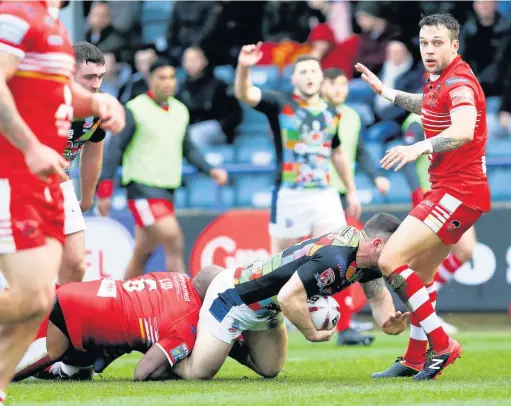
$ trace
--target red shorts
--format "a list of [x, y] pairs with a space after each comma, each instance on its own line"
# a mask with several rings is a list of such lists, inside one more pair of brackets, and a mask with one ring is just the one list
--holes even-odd
[[447, 245], [455, 244], [468, 229], [476, 223], [483, 213], [482, 211], [471, 208], [465, 205], [458, 199], [449, 194], [445, 190], [437, 189], [426, 193], [421, 203], [412, 209], [410, 215], [420, 220], [438, 235], [443, 242]]
[[135, 219], [136, 225], [140, 227], [147, 227], [154, 224], [157, 221], [168, 216], [174, 216], [174, 204], [168, 200], [159, 198], [153, 199], [134, 199], [128, 201], [128, 206]]
[[53, 238], [63, 244], [65, 238], [64, 233], [64, 220], [63, 195], [59, 182], [56, 178], [49, 183], [45, 183], [30, 174], [8, 177], [0, 178], [0, 254], [4, 254], [39, 247], [45, 245], [47, 237]]
[[72, 346], [79, 351], [86, 351], [89, 345], [114, 345], [121, 341], [118, 336], [123, 330], [118, 321], [122, 319], [122, 315], [116, 313], [115, 298], [109, 297], [98, 296], [102, 284], [115, 283], [114, 281], [108, 280], [97, 280], [88, 282], [76, 283], [72, 283], [61, 286], [57, 292], [57, 297], [61, 308]]

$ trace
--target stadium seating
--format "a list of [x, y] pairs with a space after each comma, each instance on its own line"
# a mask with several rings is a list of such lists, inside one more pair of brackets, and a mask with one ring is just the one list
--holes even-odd
[[188, 193], [187, 189], [181, 187], [181, 188], [176, 189], [174, 193], [174, 205], [176, 209], [180, 209], [187, 208], [188, 206]]
[[231, 66], [218, 66], [214, 68], [214, 76], [230, 85], [234, 83], [235, 73], [234, 68]]
[[250, 76], [252, 81], [254, 85], [263, 89], [275, 90], [280, 88], [280, 73], [278, 67], [274, 66], [253, 66], [250, 71]]
[[142, 43], [157, 43], [162, 40], [165, 40], [170, 15], [174, 5], [174, 1], [144, 1], [142, 4], [141, 16], [142, 36]]
[[486, 151], [487, 157], [511, 157], [511, 139], [492, 139], [488, 141]]
[[227, 186], [221, 187], [217, 186], [211, 178], [205, 175], [198, 174], [187, 179], [188, 199], [190, 208], [226, 209], [234, 206], [234, 192], [232, 187]]
[[231, 163], [235, 162], [235, 151], [233, 147], [229, 145], [219, 145], [221, 146], [216, 146], [204, 148], [201, 148], [205, 158], [211, 165], [216, 166], [222, 165], [226, 163]]
[[511, 169], [507, 168], [491, 168], [488, 173], [489, 183], [491, 192], [492, 200], [511, 200]]
[[235, 180], [236, 198], [236, 202], [238, 206], [243, 207], [268, 208], [271, 204], [271, 200], [274, 181], [273, 175], [261, 174], [251, 174], [249, 175], [238, 175]]
[[255, 132], [259, 131], [269, 133], [270, 129], [268, 120], [266, 116], [262, 113], [250, 107], [244, 103], [241, 103], [243, 114], [243, 120], [238, 129], [239, 133]]
[[247, 164], [251, 164], [257, 166], [271, 166], [275, 161], [275, 149], [270, 145], [260, 143], [255, 146], [249, 145], [241, 145], [237, 150], [237, 161], [241, 163]]
[[379, 204], [383, 203], [383, 199], [375, 187], [365, 174], [357, 172], [355, 176], [355, 182], [357, 189], [358, 196], [361, 204]]
[[388, 196], [384, 197], [384, 201], [387, 203], [410, 203], [410, 198], [411, 192], [409, 187], [403, 174], [399, 172], [397, 173], [389, 172], [389, 179], [391, 183], [390, 190]]

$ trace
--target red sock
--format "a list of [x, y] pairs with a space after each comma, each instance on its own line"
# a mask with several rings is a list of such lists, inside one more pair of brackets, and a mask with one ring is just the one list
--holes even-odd
[[405, 264], [393, 271], [389, 278], [389, 282], [392, 287], [414, 315], [427, 336], [430, 346], [436, 351], [442, 351], [448, 347], [449, 337], [444, 331], [442, 327], [430, 300], [429, 295], [424, 285], [416, 273]]
[[[407, 350], [404, 356], [405, 360], [413, 364], [421, 364], [425, 362], [425, 356], [427, 349], [428, 340], [427, 337], [419, 323], [416, 316], [413, 313], [410, 318], [410, 337]], [[436, 302], [436, 291], [433, 283], [432, 283], [425, 286], [429, 294], [429, 298], [434, 309]]]
[[[47, 329], [49, 320], [49, 317], [46, 317], [42, 322], [40, 326], [36, 336], [34, 340], [36, 340], [43, 337], [46, 337], [47, 333]], [[61, 286], [57, 284], [55, 284], [55, 290], [59, 290], [57, 289]]]
[[436, 286], [436, 290], [439, 290], [441, 288], [453, 278], [455, 273], [463, 264], [455, 254], [449, 254], [448, 256], [442, 263], [439, 267], [437, 272], [435, 275], [434, 281]]
[[353, 300], [352, 300], [350, 288], [348, 288], [333, 296], [339, 304], [340, 312], [341, 315], [336, 327], [338, 332], [344, 331], [349, 328], [351, 323], [352, 317], [352, 304]]

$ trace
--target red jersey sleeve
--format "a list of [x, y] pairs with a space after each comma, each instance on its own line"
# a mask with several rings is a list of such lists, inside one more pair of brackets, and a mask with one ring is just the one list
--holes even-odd
[[21, 59], [23, 59], [37, 35], [37, 31], [33, 16], [34, 12], [31, 5], [20, 3], [1, 2], [0, 7], [0, 52], [6, 52], [14, 55]]
[[162, 337], [155, 345], [159, 347], [165, 354], [171, 366], [173, 366], [178, 362], [187, 357], [190, 353], [195, 343], [196, 335], [197, 314], [193, 314], [193, 319], [189, 317], [186, 317], [178, 321], [174, 326], [173, 331], [173, 335], [169, 337]]
[[450, 112], [460, 107], [469, 106], [476, 108], [476, 104], [477, 86], [475, 77], [472, 78], [469, 74], [456, 76], [447, 79], [445, 83], [446, 87], [445, 92], [445, 101]]

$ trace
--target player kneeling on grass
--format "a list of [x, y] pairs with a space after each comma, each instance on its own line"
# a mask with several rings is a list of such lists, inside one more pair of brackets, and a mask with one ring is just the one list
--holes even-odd
[[[309, 341], [317, 342], [328, 341], [336, 329], [318, 331], [312, 323], [306, 299], [318, 295], [331, 295], [340, 291], [357, 281], [361, 283], [371, 306], [376, 323], [388, 334], [399, 334], [405, 329], [409, 313], [396, 312], [392, 298], [377, 267], [378, 260], [384, 244], [399, 226], [400, 221], [390, 214], [382, 213], [372, 217], [360, 232], [352, 227], [345, 227], [336, 233], [331, 233], [293, 245], [264, 262], [259, 261], [246, 268], [240, 267], [224, 271], [215, 277], [207, 291], [200, 314], [197, 339], [191, 356], [173, 367], [172, 371], [183, 379], [210, 379], [219, 371], [228, 355], [252, 369], [261, 376], [270, 378], [278, 375], [284, 364], [287, 348], [287, 332], [283, 322], [282, 313], [296, 326]], [[243, 342], [235, 340], [243, 334]]]
[[124, 281], [105, 280], [66, 284], [58, 290], [55, 304], [50, 314], [46, 337], [36, 340], [29, 348], [16, 370], [15, 380], [20, 380], [39, 373], [58, 360], [63, 360], [66, 364], [58, 363], [42, 376], [49, 378], [69, 378], [78, 373], [81, 367], [88, 371], [90, 379], [93, 365], [96, 372], [100, 372], [117, 357], [136, 350], [145, 354], [135, 368], [135, 380], [165, 379], [170, 368], [189, 354], [194, 345], [200, 308], [208, 287], [213, 279], [223, 269], [215, 266], [208, 266], [191, 280], [181, 273], [156, 272]]

